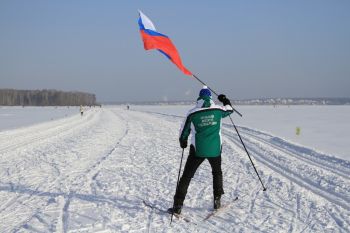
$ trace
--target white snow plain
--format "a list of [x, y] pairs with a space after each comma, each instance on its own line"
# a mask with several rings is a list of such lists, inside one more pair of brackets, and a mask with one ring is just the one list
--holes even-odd
[[[240, 117], [236, 114], [231, 115], [235, 125], [243, 126], [265, 132], [279, 137], [279, 138], [287, 140], [299, 145], [303, 146], [341, 158], [345, 159], [350, 161], [350, 148], [349, 144], [350, 136], [350, 106], [342, 105], [338, 106], [324, 105], [293, 105], [289, 106], [234, 106], [244, 116]], [[140, 106], [136, 105], [131, 108], [143, 111], [162, 113], [177, 116], [185, 116], [187, 112], [192, 106]], [[296, 134], [296, 127], [300, 127], [300, 135]], [[232, 125], [231, 121], [226, 119], [225, 123]]]
[[[271, 127], [266, 123], [260, 127], [261, 119], [269, 119], [270, 124], [279, 123], [278, 112], [270, 117], [263, 116], [268, 109], [250, 107], [237, 109], [244, 113], [244, 118], [232, 115], [262, 179], [268, 190], [264, 193], [253, 168], [230, 122], [223, 124], [223, 149], [222, 153], [225, 195], [222, 200], [224, 206], [237, 196], [238, 200], [227, 209], [208, 219], [204, 220], [212, 210], [212, 182], [210, 165], [206, 162], [201, 165], [191, 182], [182, 213], [190, 222], [175, 218], [170, 226], [170, 216], [143, 204], [144, 200], [164, 210], [172, 205], [172, 197], [175, 191], [178, 171], [182, 151], [178, 144], [179, 127], [187, 110], [186, 106], [144, 108], [131, 106], [131, 111], [120, 105], [89, 109], [82, 117], [78, 114], [25, 127], [0, 131], [0, 232], [350, 232], [350, 162], [319, 151], [293, 143], [277, 136], [278, 132], [294, 134], [295, 126], [301, 127], [301, 136], [308, 132], [306, 123], [297, 125], [293, 118], [287, 121], [291, 128], [280, 126]], [[348, 121], [330, 111], [327, 117], [339, 123]], [[335, 136], [349, 137], [349, 131], [337, 131]], [[305, 109], [290, 111], [304, 113]], [[256, 113], [253, 118], [249, 117], [251, 111]], [[338, 110], [349, 114], [349, 108], [344, 110]], [[186, 148], [184, 158], [185, 162], [188, 152]], [[251, 125], [255, 118], [260, 120]], [[310, 118], [311, 122], [320, 119]]]
[[28, 106], [22, 107], [14, 106], [8, 107], [10, 106], [0, 106], [0, 131], [17, 128], [43, 122], [57, 119], [69, 116], [80, 112], [79, 108], [74, 106], [64, 107], [44, 107]]

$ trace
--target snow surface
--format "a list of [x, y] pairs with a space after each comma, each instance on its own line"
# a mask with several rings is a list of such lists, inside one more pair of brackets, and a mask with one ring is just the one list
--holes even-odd
[[[233, 128], [228, 124], [223, 124], [223, 169], [225, 194], [222, 201], [226, 205], [238, 195], [239, 199], [228, 209], [204, 221], [212, 208], [212, 182], [210, 165], [205, 161], [198, 170], [192, 181], [184, 205], [183, 214], [191, 223], [175, 218], [170, 226], [170, 216], [145, 206], [143, 200], [152, 203], [162, 210], [171, 206], [176, 184], [181, 152], [178, 143], [178, 131], [183, 118], [174, 115], [127, 110], [123, 107], [111, 106], [91, 109], [82, 117], [77, 114], [71, 116], [34, 125], [0, 132], [0, 232], [350, 232], [350, 162], [294, 144], [265, 132], [245, 126], [238, 128], [268, 191], [264, 192]], [[188, 152], [186, 148], [184, 161], [187, 157]], [[239, 116], [232, 116], [235, 121]]]
[[43, 107], [25, 106], [27, 107], [0, 106], [0, 131], [16, 128], [46, 121], [57, 119], [79, 113], [80, 115], [80, 111], [78, 107]]
[[[306, 146], [315, 150], [326, 153], [330, 155], [345, 159], [350, 161], [350, 148], [349, 144], [350, 136], [350, 106], [343, 105], [339, 106], [298, 106], [292, 106], [234, 106], [238, 111], [243, 114], [243, 118], [236, 115], [232, 118], [236, 125], [248, 127], [274, 135], [299, 145]], [[185, 116], [187, 112], [192, 106], [132, 106], [133, 109], [144, 111], [155, 112], [179, 116]], [[299, 127], [301, 131], [300, 135], [296, 135], [296, 128]], [[224, 122], [232, 125], [229, 119]]]

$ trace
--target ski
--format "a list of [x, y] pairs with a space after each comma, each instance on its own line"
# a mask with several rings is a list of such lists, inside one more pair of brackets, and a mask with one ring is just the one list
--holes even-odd
[[[143, 200], [143, 204], [148, 207], [160, 213], [167, 214], [171, 214], [168, 211], [161, 208], [160, 207], [153, 204], [145, 200]], [[178, 219], [182, 220], [189, 223], [190, 222], [192, 222], [191, 219], [190, 219], [186, 217], [181, 214], [178, 214], [174, 213], [174, 216]]]
[[234, 202], [238, 200], [238, 196], [236, 197], [232, 200], [233, 201], [229, 203], [225, 205], [224, 205], [220, 208], [216, 210], [214, 210], [206, 216], [203, 220], [204, 221], [205, 221], [214, 216], [215, 216], [220, 213], [231, 207], [231, 206]]

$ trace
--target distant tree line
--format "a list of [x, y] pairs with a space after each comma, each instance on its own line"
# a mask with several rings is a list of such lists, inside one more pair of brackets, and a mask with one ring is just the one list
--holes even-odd
[[55, 90], [26, 90], [4, 89], [0, 89], [0, 105], [9, 106], [65, 106], [92, 105], [96, 105], [96, 98], [94, 94], [87, 93], [81, 92], [67, 92]]

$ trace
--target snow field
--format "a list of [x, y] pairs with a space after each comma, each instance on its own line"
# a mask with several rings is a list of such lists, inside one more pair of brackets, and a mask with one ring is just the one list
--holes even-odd
[[[92, 109], [82, 117], [77, 115], [62, 119], [14, 130], [0, 132], [0, 232], [7, 232], [350, 232], [350, 162], [332, 157], [308, 148], [302, 147], [265, 133], [245, 127], [238, 128], [268, 191], [263, 192], [254, 170], [232, 126], [223, 124], [223, 154], [224, 190], [223, 203], [228, 203], [238, 195], [239, 199], [230, 209], [204, 221], [202, 220], [210, 213], [212, 206], [212, 181], [210, 164], [205, 161], [199, 168], [192, 181], [184, 205], [183, 214], [190, 219], [190, 223], [175, 218], [170, 227], [170, 215], [162, 214], [143, 205], [144, 199], [163, 209], [167, 209], [172, 203], [182, 151], [178, 144], [178, 131], [183, 118], [168, 115], [125, 110], [120, 107], [109, 107], [100, 109]], [[182, 169], [187, 158], [188, 152], [186, 148]]]
[[[296, 145], [302, 145], [314, 150], [325, 153], [328, 157], [333, 156], [350, 161], [350, 149], [348, 145], [350, 134], [350, 120], [348, 119], [350, 114], [350, 106], [346, 105], [336, 105], [314, 106], [310, 105], [302, 106], [297, 105], [285, 106], [248, 106], [240, 105], [235, 108], [242, 113], [244, 117], [240, 117], [236, 114], [232, 114], [233, 120], [236, 125], [248, 127], [251, 129], [256, 129], [289, 141]], [[168, 115], [174, 115], [183, 117], [193, 106], [189, 105], [170, 105], [168, 106], [146, 105], [131, 106], [131, 109], [148, 112], [162, 113]], [[300, 127], [300, 135], [296, 135], [296, 128]], [[230, 119], [224, 119], [225, 123], [231, 124]]]
[[[77, 106], [39, 106], [24, 106], [26, 107], [18, 106], [0, 106], [0, 131], [18, 128], [27, 126], [33, 124], [38, 124], [42, 122], [56, 120], [64, 117], [68, 117], [74, 114], [80, 114], [80, 108]], [[87, 112], [90, 108], [86, 108]]]

